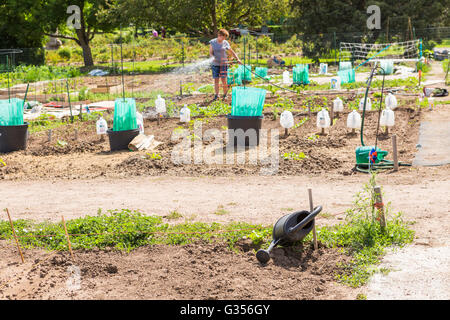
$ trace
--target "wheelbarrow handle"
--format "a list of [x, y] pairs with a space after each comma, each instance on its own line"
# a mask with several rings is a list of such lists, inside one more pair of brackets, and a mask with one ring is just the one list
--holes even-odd
[[290, 233], [294, 232], [303, 227], [315, 218], [322, 210], [322, 206], [317, 206], [308, 216], [299, 223], [296, 225], [290, 228], [289, 228], [287, 232]]

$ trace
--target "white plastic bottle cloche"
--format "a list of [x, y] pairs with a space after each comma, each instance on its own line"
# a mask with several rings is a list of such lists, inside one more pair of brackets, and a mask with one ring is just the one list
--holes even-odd
[[166, 107], [165, 100], [160, 96], [162, 95], [158, 95], [157, 99], [155, 101], [156, 112], [160, 114], [166, 112]]
[[105, 119], [102, 118], [104, 117], [100, 117], [98, 121], [96, 123], [96, 127], [97, 133], [98, 135], [102, 135], [107, 133], [107, 123]]
[[187, 106], [186, 103], [183, 108], [180, 111], [180, 122], [189, 122], [190, 120], [190, 110]]
[[287, 110], [284, 110], [280, 117], [280, 123], [283, 128], [288, 129], [294, 126], [294, 120], [293, 116], [291, 112]]

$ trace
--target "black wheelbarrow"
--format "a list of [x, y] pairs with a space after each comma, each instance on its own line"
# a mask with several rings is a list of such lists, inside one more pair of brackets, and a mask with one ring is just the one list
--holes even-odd
[[314, 226], [314, 218], [322, 211], [322, 206], [317, 206], [312, 212], [306, 211], [299, 211], [282, 217], [276, 222], [273, 228], [273, 239], [268, 249], [266, 250], [260, 249], [255, 255], [260, 263], [267, 263], [270, 259], [270, 252], [276, 245], [287, 246], [291, 245], [305, 238], [312, 230]]

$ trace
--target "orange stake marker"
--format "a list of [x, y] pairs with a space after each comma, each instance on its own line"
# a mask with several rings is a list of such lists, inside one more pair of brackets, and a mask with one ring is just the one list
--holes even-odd
[[72, 251], [71, 244], [69, 236], [66, 225], [65, 221], [63, 216], [62, 215], [62, 220], [66, 236], [68, 244], [69, 249], [71, 256], [72, 259], [74, 259], [74, 256]]

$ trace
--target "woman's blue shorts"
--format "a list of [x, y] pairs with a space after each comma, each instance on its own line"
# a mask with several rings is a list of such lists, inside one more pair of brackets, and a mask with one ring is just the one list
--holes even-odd
[[219, 78], [226, 78], [227, 76], [227, 71], [228, 67], [227, 65], [219, 66], [212, 65], [211, 67], [212, 69], [212, 75], [214, 79]]

